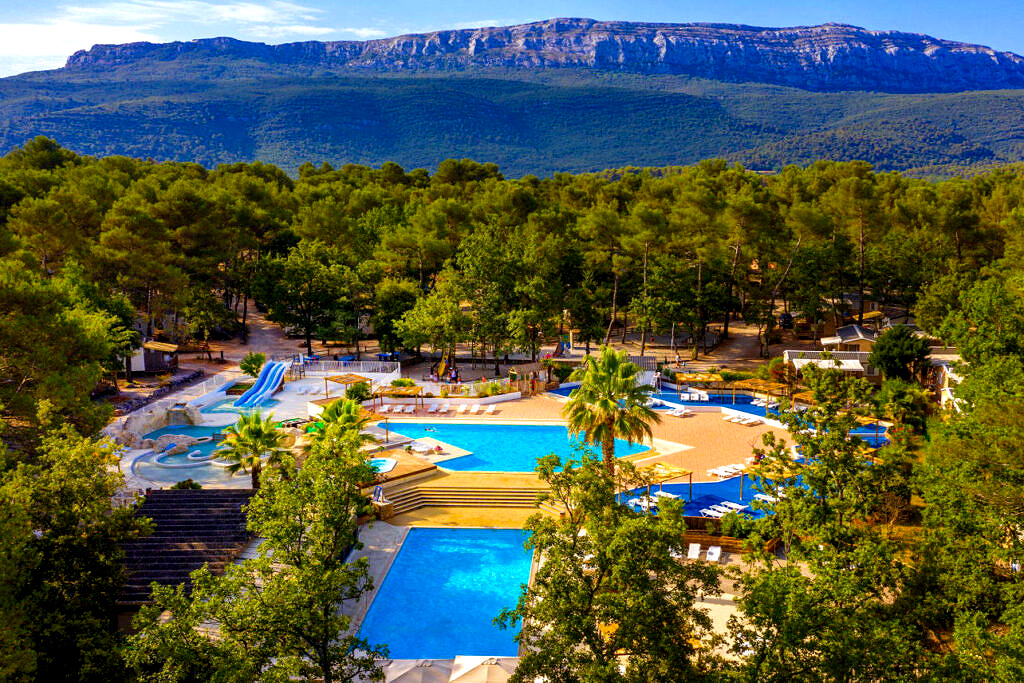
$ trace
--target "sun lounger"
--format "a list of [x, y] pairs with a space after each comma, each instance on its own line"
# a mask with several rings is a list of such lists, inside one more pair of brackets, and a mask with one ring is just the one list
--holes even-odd
[[707, 394], [699, 394], [699, 401], [704, 402], [709, 402], [711, 397]]
[[469, 414], [475, 415], [479, 414], [481, 408], [480, 404], [473, 404], [471, 408], [468, 410]]
[[763, 502], [771, 503], [775, 503], [779, 500], [777, 497], [767, 494], [761, 493], [757, 493], [752, 497], [756, 500]]
[[707, 561], [717, 563], [720, 561], [721, 555], [721, 550], [722, 550], [720, 546], [710, 546], [707, 550], [706, 557]]
[[448, 403], [443, 403], [438, 410], [439, 413], [446, 414], [450, 411], [450, 404]]
[[496, 413], [496, 408], [498, 407], [494, 404], [490, 404], [484, 412], [483, 414], [488, 415], [492, 415]]
[[706, 508], [700, 510], [700, 514], [705, 517], [715, 518], [719, 518], [723, 517], [725, 513], [720, 512]]
[[382, 404], [380, 408], [377, 411], [378, 413], [383, 414], [389, 413], [390, 409], [390, 405], [388, 404]]
[[726, 507], [738, 512], [744, 510], [748, 509], [749, 506], [740, 504], [730, 501], [722, 501], [718, 506]]
[[409, 414], [414, 414], [416, 409], [415, 405], [411, 405], [406, 406], [404, 412], [404, 413]]
[[698, 543], [690, 543], [688, 547], [687, 558], [691, 560], [696, 560], [700, 558], [701, 545]]
[[428, 414], [434, 414], [437, 412], [438, 408], [438, 404], [434, 403], [433, 402], [428, 409]]
[[468, 404], [461, 404], [458, 408], [456, 412], [458, 413], [456, 414], [465, 414], [469, 407]]
[[678, 495], [665, 491], [655, 491], [652, 495], [659, 498], [678, 499], [679, 497]]
[[729, 514], [735, 512], [735, 510], [729, 508], [721, 505], [716, 504], [709, 506], [709, 509], [720, 513], [724, 516], [725, 514]]

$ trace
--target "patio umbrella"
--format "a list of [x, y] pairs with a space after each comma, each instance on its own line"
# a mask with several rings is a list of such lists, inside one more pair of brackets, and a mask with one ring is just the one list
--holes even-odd
[[509, 680], [518, 663], [518, 658], [506, 657], [456, 656], [449, 681], [461, 683], [504, 683]]
[[447, 683], [451, 674], [451, 662], [446, 660], [396, 660], [389, 663], [385, 668], [385, 682], [390, 683]]

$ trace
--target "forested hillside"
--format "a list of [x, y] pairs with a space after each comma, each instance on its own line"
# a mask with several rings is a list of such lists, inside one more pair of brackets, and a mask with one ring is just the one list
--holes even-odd
[[27, 74], [0, 80], [0, 151], [9, 150], [40, 134], [55, 137], [82, 153], [196, 162], [211, 168], [220, 163], [261, 161], [276, 164], [292, 175], [302, 162], [375, 164], [387, 158], [407, 167], [434, 169], [447, 157], [489, 159], [509, 176], [596, 171], [612, 167], [690, 164], [709, 157], [724, 157], [755, 169], [779, 169], [790, 163], [806, 164], [818, 159], [867, 160], [883, 171], [929, 167], [926, 172], [946, 176], [963, 169], [1024, 160], [1024, 94], [1017, 90], [928, 94], [891, 94], [857, 91], [823, 93], [760, 83], [724, 83], [683, 75], [631, 74], [582, 69], [517, 69], [478, 68], [459, 72], [371, 72], [266, 64], [257, 60], [215, 56], [200, 60], [146, 61], [124, 65], [84, 67]]

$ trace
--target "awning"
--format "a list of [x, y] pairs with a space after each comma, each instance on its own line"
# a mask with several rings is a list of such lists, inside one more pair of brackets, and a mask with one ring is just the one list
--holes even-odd
[[798, 358], [790, 361], [796, 370], [800, 370], [807, 365], [814, 365], [826, 369], [839, 369], [845, 372], [863, 372], [864, 368], [860, 361], [853, 359], [842, 360], [836, 359], [812, 359]]

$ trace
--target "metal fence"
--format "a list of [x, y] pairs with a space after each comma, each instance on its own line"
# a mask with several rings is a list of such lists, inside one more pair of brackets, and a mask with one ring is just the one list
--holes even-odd
[[299, 366], [292, 367], [306, 375], [328, 375], [345, 372], [382, 374], [400, 376], [401, 372], [401, 364], [393, 361], [307, 361]]

